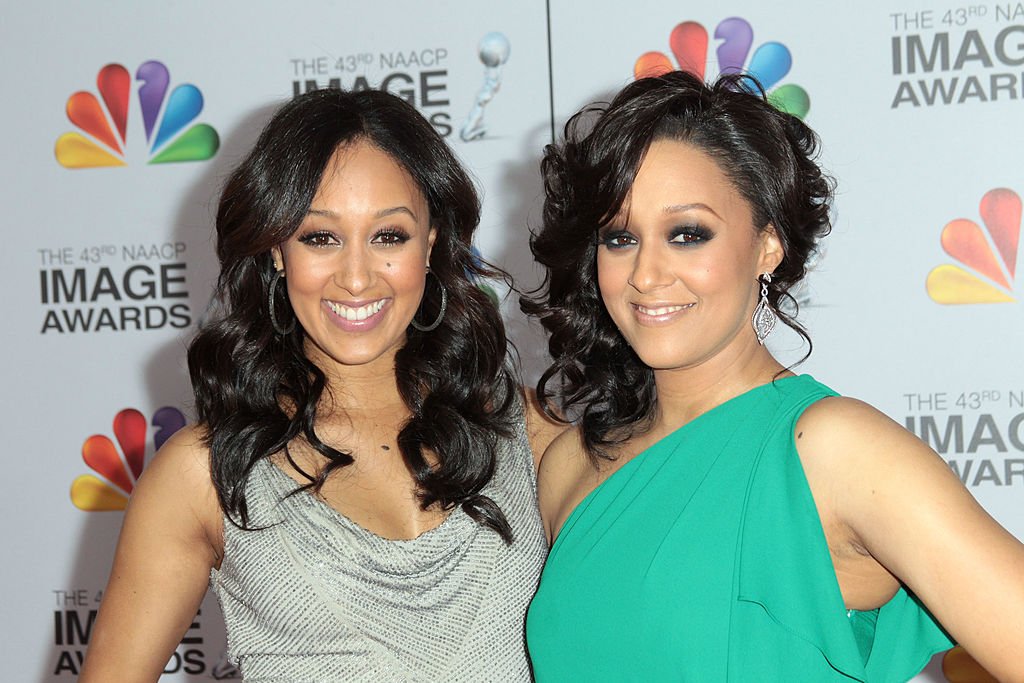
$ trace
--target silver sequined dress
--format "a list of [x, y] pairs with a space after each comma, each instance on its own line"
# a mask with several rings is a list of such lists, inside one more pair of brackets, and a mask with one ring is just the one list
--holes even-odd
[[256, 465], [246, 489], [252, 526], [271, 525], [261, 531], [241, 531], [225, 519], [225, 553], [221, 568], [210, 575], [225, 618], [230, 656], [249, 682], [362, 681], [386, 682], [467, 681], [517, 682], [531, 680], [523, 636], [525, 611], [536, 588], [547, 549], [537, 507], [533, 463], [525, 431], [520, 424], [514, 438], [501, 444], [495, 476], [483, 492], [498, 504], [514, 529], [515, 541], [508, 547], [495, 532], [481, 526], [457, 507], [441, 525], [412, 540], [388, 540], [367, 531], [306, 491], [286, 498], [297, 484], [267, 459]]

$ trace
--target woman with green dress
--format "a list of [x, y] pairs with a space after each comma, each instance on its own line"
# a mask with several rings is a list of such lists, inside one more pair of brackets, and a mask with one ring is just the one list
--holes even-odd
[[804, 336], [789, 292], [802, 278], [819, 239], [828, 233], [833, 184], [816, 163], [817, 138], [801, 121], [772, 107], [752, 79], [732, 74], [709, 86], [687, 73], [677, 72], [629, 84], [606, 108], [588, 108], [569, 121], [564, 143], [548, 147], [543, 164], [547, 192], [543, 227], [532, 239], [533, 254], [548, 269], [544, 287], [522, 305], [548, 329], [553, 363], [538, 383], [539, 398], [560, 408], [574, 426], [548, 447], [541, 464], [538, 494], [552, 548], [527, 620], [528, 645], [537, 681], [905, 681], [922, 669], [933, 654], [959, 642], [1000, 680], [1024, 680], [1024, 546], [985, 513], [936, 453], [878, 411], [782, 366], [762, 344], [778, 318]]

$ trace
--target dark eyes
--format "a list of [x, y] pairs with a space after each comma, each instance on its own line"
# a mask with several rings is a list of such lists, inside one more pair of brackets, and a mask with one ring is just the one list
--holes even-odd
[[[672, 229], [667, 236], [667, 240], [670, 244], [681, 245], [696, 245], [707, 241], [713, 238], [713, 233], [702, 226], [693, 225], [689, 226], [679, 226]], [[612, 229], [601, 233], [598, 239], [598, 244], [610, 250], [623, 249], [638, 244], [639, 240], [635, 235], [626, 230], [616, 230]]]
[[[405, 243], [410, 239], [410, 235], [404, 230], [393, 227], [379, 229], [370, 239], [371, 244], [386, 246], [397, 246]], [[302, 235], [297, 239], [300, 243], [317, 248], [322, 248], [337, 245], [341, 242], [337, 235], [329, 231], [315, 231]]]
[[686, 244], [698, 243], [710, 240], [713, 236], [711, 231], [701, 226], [686, 226], [673, 229], [669, 240], [671, 243]]
[[410, 239], [410, 235], [403, 230], [396, 228], [384, 228], [375, 234], [371, 242], [387, 245], [398, 245], [403, 244]]
[[619, 230], [607, 232], [599, 236], [599, 244], [604, 246], [609, 249], [615, 249], [622, 248], [636, 244], [636, 238], [628, 232]]
[[337, 243], [337, 239], [332, 233], [325, 231], [317, 231], [302, 235], [297, 239], [300, 243], [315, 247], [325, 247]]

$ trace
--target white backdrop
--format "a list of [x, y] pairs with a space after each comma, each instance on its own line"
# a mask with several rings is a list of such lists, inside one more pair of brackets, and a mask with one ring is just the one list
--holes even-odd
[[[628, 83], [639, 55], [658, 50], [674, 63], [671, 30], [684, 20], [699, 23], [708, 32], [707, 77], [719, 72], [717, 27], [745, 22], [752, 30], [751, 55], [764, 43], [782, 43], [793, 63], [777, 85], [800, 85], [811, 101], [806, 119], [823, 137], [825, 165], [839, 178], [836, 228], [802, 296], [815, 350], [804, 369], [842, 392], [875, 404], [940, 450], [986, 508], [1018, 537], [1024, 537], [1024, 381], [1019, 354], [1024, 335], [1020, 286], [1014, 278], [1024, 180], [1018, 160], [1023, 134], [1018, 123], [1024, 90], [1024, 8], [1015, 3], [961, 4], [936, 0], [915, 7], [881, 0], [827, 9], [807, 0], [772, 6], [750, 0], [682, 3], [654, 0], [626, 6], [605, 0], [495, 3], [401, 1], [373, 7], [341, 0], [256, 5], [238, 0], [142, 5], [124, 0], [88, 5], [46, 1], [7, 8], [0, 32], [0, 71], [7, 94], [0, 121], [12, 136], [0, 167], [6, 241], [2, 256], [10, 312], [4, 336], [7, 495], [3, 496], [5, 617], [5, 680], [73, 680], [109, 567], [122, 515], [114, 508], [132, 483], [131, 461], [154, 452], [154, 433], [169, 433], [191, 411], [183, 348], [205, 308], [216, 271], [210, 236], [219, 186], [277, 105], [309, 87], [382, 87], [414, 99], [473, 172], [485, 198], [479, 250], [529, 286], [536, 278], [526, 245], [528, 225], [536, 223], [541, 191], [537, 163], [543, 146], [577, 108]], [[209, 599], [164, 675], [166, 680], [207, 680], [222, 675], [223, 632], [215, 602]], [[492, 30], [505, 34], [512, 48], [497, 94], [485, 109], [486, 136], [466, 143], [457, 135], [486, 76], [476, 46]], [[530, 376], [543, 364], [544, 344], [508, 301], [506, 315]], [[94, 162], [80, 140], [103, 135], [107, 119], [120, 166], [66, 168]], [[777, 334], [773, 346], [788, 361], [800, 356], [792, 337]], [[148, 142], [165, 125], [179, 136], [153, 150]], [[192, 160], [147, 164], [170, 147]], [[114, 417], [130, 407], [141, 415], [123, 417], [115, 434]], [[161, 64], [167, 75], [166, 96], [159, 97]], [[946, 681], [935, 667], [923, 680]]]

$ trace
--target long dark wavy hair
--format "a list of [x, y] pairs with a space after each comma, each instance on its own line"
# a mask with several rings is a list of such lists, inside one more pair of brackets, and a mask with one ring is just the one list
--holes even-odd
[[788, 290], [803, 278], [818, 240], [829, 232], [834, 182], [817, 166], [818, 141], [814, 132], [798, 119], [771, 106], [756, 80], [744, 75], [726, 75], [710, 86], [689, 73], [678, 71], [628, 84], [609, 104], [589, 106], [568, 120], [563, 144], [547, 146], [542, 164], [546, 192], [542, 226], [529, 242], [536, 260], [546, 268], [545, 280], [538, 289], [520, 299], [523, 311], [538, 318], [549, 334], [549, 351], [553, 361], [537, 383], [538, 398], [554, 419], [559, 417], [550, 405], [557, 400], [568, 419], [579, 423], [587, 453], [592, 457], [608, 457], [609, 449], [648, 427], [657, 406], [653, 373], [632, 351], [612, 321], [598, 292], [596, 262], [597, 231], [618, 213], [628, 195], [645, 154], [653, 140], [670, 139], [688, 143], [712, 157], [749, 204], [758, 230], [775, 227], [785, 255], [773, 274], [767, 297], [778, 316], [810, 344], [808, 333], [796, 321], [797, 303]]
[[[378, 91], [349, 92], [329, 88], [301, 95], [281, 107], [264, 129], [251, 152], [230, 175], [223, 190], [216, 219], [217, 253], [221, 266], [216, 295], [220, 311], [203, 326], [187, 350], [198, 416], [210, 454], [211, 474], [221, 507], [236, 526], [250, 528], [245, 486], [257, 462], [283, 450], [295, 438], [305, 439], [324, 459], [324, 466], [303, 486], [318, 491], [332, 472], [353, 462], [352, 454], [319, 440], [315, 417], [326, 387], [325, 372], [306, 357], [303, 350], [304, 332], [300, 324], [283, 336], [272, 328], [267, 309], [273, 267], [271, 249], [290, 238], [304, 220], [330, 159], [338, 148], [363, 140], [385, 152], [413, 178], [426, 200], [436, 237], [430, 259], [431, 271], [447, 290], [447, 308], [439, 327], [426, 333], [409, 326], [405, 345], [396, 355], [396, 378], [401, 397], [413, 415], [397, 435], [401, 453], [415, 480], [422, 506], [461, 507], [473, 518], [511, 542], [511, 528], [499, 507], [481, 491], [495, 473], [498, 438], [511, 434], [511, 409], [518, 388], [508, 359], [508, 345], [500, 315], [488, 296], [473, 284], [471, 278], [503, 276], [471, 254], [471, 239], [479, 220], [479, 200], [472, 183], [444, 141], [413, 107], [400, 98]], [[417, 317], [433, 321], [440, 307], [440, 288], [428, 286]], [[275, 308], [280, 327], [288, 327], [295, 317], [279, 287]], [[438, 456], [434, 467], [423, 457], [425, 447]]]

